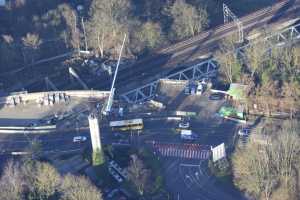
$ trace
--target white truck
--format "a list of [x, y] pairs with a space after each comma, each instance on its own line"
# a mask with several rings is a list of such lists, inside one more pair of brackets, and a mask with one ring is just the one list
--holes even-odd
[[191, 130], [181, 130], [181, 139], [190, 140], [194, 139], [193, 138], [193, 134]]

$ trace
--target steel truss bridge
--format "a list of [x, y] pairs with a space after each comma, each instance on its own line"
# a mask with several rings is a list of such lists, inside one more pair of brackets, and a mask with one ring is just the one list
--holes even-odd
[[[209, 59], [204, 61], [177, 72], [164, 77], [161, 79], [181, 80], [200, 80], [203, 78], [209, 78], [214, 76], [217, 74], [218, 66], [218, 62], [213, 59]], [[261, 42], [267, 42], [270, 46], [275, 47], [281, 47], [288, 44], [294, 43], [300, 40], [300, 34], [299, 32], [300, 28], [300, 24], [298, 24], [285, 29], [270, 35], [261, 40], [256, 40], [242, 47], [235, 49], [236, 53], [244, 54], [245, 49], [251, 47], [251, 45]], [[155, 97], [156, 91], [158, 86], [159, 80], [156, 80], [152, 82], [138, 88], [129, 91], [125, 93], [120, 95], [120, 99], [124, 100], [128, 103], [140, 103], [151, 99]]]

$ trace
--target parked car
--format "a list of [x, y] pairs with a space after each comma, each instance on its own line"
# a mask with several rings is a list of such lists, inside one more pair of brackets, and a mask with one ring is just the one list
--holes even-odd
[[214, 93], [210, 95], [209, 98], [211, 100], [222, 100], [224, 98], [224, 94], [220, 93]]
[[179, 123], [179, 128], [186, 129], [188, 129], [190, 127], [190, 123], [186, 121], [183, 121]]
[[193, 85], [195, 86], [190, 86], [190, 94], [195, 95], [197, 91], [197, 86]]
[[35, 127], [39, 125], [36, 123], [31, 123], [27, 126], [30, 127]]
[[250, 129], [248, 128], [241, 128], [240, 130], [239, 128], [238, 135], [243, 136], [248, 136], [250, 133]]
[[203, 91], [204, 93], [204, 88], [202, 83], [198, 84], [196, 92], [196, 94], [201, 95], [202, 95]]
[[189, 95], [190, 93], [190, 87], [188, 86], [187, 85], [184, 89], [184, 94]]
[[76, 136], [73, 138], [73, 142], [85, 142], [87, 139], [87, 137], [83, 136]]
[[193, 133], [192, 130], [181, 130], [181, 139], [186, 140], [194, 140], [198, 138], [198, 136]]

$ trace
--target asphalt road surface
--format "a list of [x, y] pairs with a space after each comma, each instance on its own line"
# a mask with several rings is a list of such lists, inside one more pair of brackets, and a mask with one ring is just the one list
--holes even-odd
[[[168, 188], [175, 196], [178, 195], [180, 200], [217, 200], [221, 199], [232, 200], [238, 200], [242, 199], [239, 193], [232, 189], [232, 191], [226, 189], [226, 192], [219, 188], [224, 188], [216, 185], [216, 181], [208, 172], [207, 165], [207, 161], [203, 160], [186, 160], [182, 158], [162, 158], [164, 163], [163, 168], [165, 172], [166, 182]], [[0, 147], [2, 155], [0, 157], [1, 160], [5, 160], [6, 156], [13, 152], [27, 151], [31, 141], [39, 141], [41, 144], [41, 151], [48, 153], [53, 153], [77, 151], [86, 148], [91, 148], [91, 144], [89, 131], [74, 131], [70, 132], [34, 135], [14, 134], [0, 134]], [[119, 144], [123, 141], [128, 141], [128, 145], [145, 146], [145, 142], [149, 140], [155, 140], [164, 143], [187, 143], [181, 139], [179, 134], [174, 133], [174, 129], [179, 126], [177, 121], [160, 120], [144, 120], [145, 127], [143, 132], [138, 136], [135, 132], [131, 138], [130, 133], [116, 132], [112, 132], [109, 128], [105, 127], [101, 129], [101, 139], [103, 144]], [[211, 120], [195, 119], [190, 121], [193, 132], [199, 136], [195, 143], [206, 145], [217, 145], [225, 141], [229, 142], [235, 130], [236, 124], [229, 121], [223, 121], [219, 118]], [[74, 143], [72, 138], [76, 136], [87, 136], [87, 142]]]
[[18, 152], [27, 151], [30, 145], [34, 141], [38, 141], [41, 145], [41, 151], [50, 152], [64, 151], [68, 151], [77, 150], [85, 147], [89, 142], [75, 143], [73, 141], [73, 137], [80, 135], [83, 135], [89, 137], [89, 135], [85, 133], [79, 133], [73, 132], [75, 133], [58, 133], [38, 135], [39, 134], [25, 134], [27, 135], [19, 134], [0, 134], [0, 149], [3, 154], [8, 154], [12, 152]]
[[[207, 161], [189, 161], [182, 159], [162, 159], [164, 171], [166, 178], [166, 184], [168, 189], [174, 194], [173, 199], [186, 200], [218, 200], [222, 199], [231, 200], [244, 200], [245, 198], [237, 191], [232, 188], [224, 187], [219, 187], [215, 178], [209, 174], [207, 165]], [[226, 189], [226, 191], [223, 190]]]
[[[71, 132], [62, 132], [46, 134], [0, 134], [0, 152], [5, 153], [16, 151], [26, 151], [26, 150], [32, 141], [39, 141], [42, 146], [42, 151], [65, 151], [84, 148], [91, 145], [89, 131], [73, 131]], [[194, 142], [198, 142], [201, 144], [215, 145], [231, 140], [235, 127], [235, 123], [229, 122], [223, 122], [219, 119], [209, 121], [199, 120], [191, 120], [191, 129], [199, 138]], [[170, 121], [160, 119], [156, 120], [145, 120], [144, 122], [145, 128], [139, 136], [135, 133], [133, 135], [134, 139], [142, 143], [147, 140], [156, 140], [164, 142], [181, 142], [180, 135], [179, 133], [174, 133], [174, 129], [178, 127], [178, 121]], [[101, 139], [103, 144], [107, 144], [118, 143], [122, 139], [126, 139], [130, 141], [131, 137], [131, 133], [115, 132], [117, 131], [112, 132], [108, 127], [101, 128]], [[87, 136], [87, 142], [75, 143], [73, 141], [73, 136]], [[116, 133], [120, 133], [116, 137]]]

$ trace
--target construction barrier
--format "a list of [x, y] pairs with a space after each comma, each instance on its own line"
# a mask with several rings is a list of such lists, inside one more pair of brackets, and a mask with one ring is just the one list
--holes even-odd
[[56, 125], [49, 125], [45, 126], [41, 126], [29, 127], [11, 126], [0, 126], [0, 130], [35, 130], [50, 129], [56, 129]]

